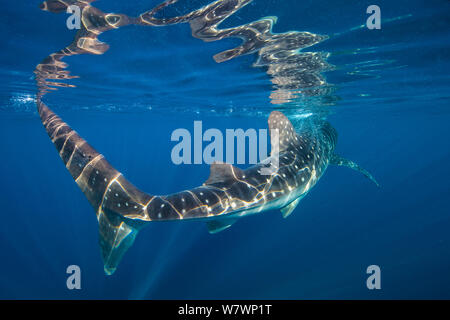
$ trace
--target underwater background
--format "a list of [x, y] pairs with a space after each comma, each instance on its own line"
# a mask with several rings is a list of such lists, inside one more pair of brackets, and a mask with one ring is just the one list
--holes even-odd
[[[234, 27], [272, 16], [274, 34], [300, 30], [325, 37], [302, 51], [320, 53], [316, 64], [299, 65], [282, 60], [283, 51], [274, 53], [284, 64], [258, 65], [261, 50], [218, 63], [212, 56], [239, 45], [242, 41], [233, 37], [207, 43], [192, 36], [188, 23], [157, 27], [130, 25], [102, 33], [98, 39], [110, 46], [103, 55], [82, 54], [64, 58], [75, 78], [68, 81], [76, 87], [61, 87], [45, 95], [44, 101], [135, 185], [151, 194], [167, 194], [201, 185], [209, 176], [209, 165], [174, 165], [171, 159], [171, 133], [178, 128], [192, 129], [194, 120], [203, 120], [203, 128], [245, 128], [265, 129], [270, 110], [281, 110], [296, 122], [314, 115], [328, 119], [339, 134], [336, 152], [368, 169], [380, 183], [380, 189], [357, 172], [332, 165], [287, 220], [277, 210], [245, 218], [223, 232], [209, 235], [203, 222], [192, 221], [155, 223], [142, 230], [112, 277], [104, 275], [98, 240], [98, 226], [94, 211], [61, 162], [37, 115], [35, 69], [48, 55], [70, 45], [77, 31], [66, 28], [67, 13], [55, 14], [39, 10], [40, 1], [2, 1], [0, 28], [2, 47], [0, 54], [0, 209], [0, 299], [434, 299], [450, 298], [450, 149], [450, 77], [450, 2], [445, 0], [416, 1], [339, 1], [255, 0], [229, 16], [219, 28]], [[158, 0], [132, 1], [104, 0], [90, 4], [106, 12], [121, 13], [136, 17], [160, 4]], [[180, 1], [165, 9], [159, 16], [181, 16], [213, 1]], [[74, 264], [81, 267], [81, 290], [66, 289], [66, 267]], [[368, 6], [374, 4], [381, 8], [381, 30], [370, 30], [365, 26]], [[367, 267], [374, 264], [381, 267], [381, 290], [366, 289]]]

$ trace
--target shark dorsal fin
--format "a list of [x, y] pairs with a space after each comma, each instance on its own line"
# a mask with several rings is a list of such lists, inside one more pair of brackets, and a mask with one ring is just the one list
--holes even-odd
[[268, 120], [268, 124], [270, 132], [271, 142], [272, 154], [277, 151], [281, 152], [287, 149], [290, 145], [295, 144], [298, 138], [294, 128], [292, 124], [288, 118], [282, 113], [278, 111], [272, 111], [270, 115]]
[[204, 184], [208, 185], [233, 179], [234, 180], [241, 179], [243, 175], [242, 170], [230, 164], [219, 162], [213, 162], [210, 167], [210, 175], [208, 179]]

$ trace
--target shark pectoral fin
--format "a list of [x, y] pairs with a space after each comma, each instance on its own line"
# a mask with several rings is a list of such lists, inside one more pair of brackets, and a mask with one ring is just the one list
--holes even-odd
[[280, 209], [282, 213], [283, 218], [287, 218], [293, 211], [296, 208], [300, 201], [302, 197], [299, 197], [288, 205]]
[[233, 224], [235, 223], [237, 219], [223, 219], [221, 220], [214, 220], [207, 222], [206, 223], [208, 230], [209, 233], [212, 234], [217, 233], [224, 230], [228, 228]]
[[331, 158], [329, 163], [334, 165], [341, 166], [345, 166], [357, 171], [361, 173], [377, 185], [377, 187], [380, 187], [379, 183], [376, 180], [368, 171], [364, 169], [354, 162], [350, 160], [344, 158], [338, 155], [334, 154]]

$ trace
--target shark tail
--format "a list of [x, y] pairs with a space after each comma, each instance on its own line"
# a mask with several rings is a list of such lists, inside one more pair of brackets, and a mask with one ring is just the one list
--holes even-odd
[[37, 105], [41, 120], [49, 136], [56, 148], [67, 169], [94, 209], [99, 223], [99, 242], [106, 275], [111, 275], [114, 271], [125, 253], [133, 243], [138, 232], [143, 225], [150, 220], [147, 209], [147, 205], [154, 197], [141, 191], [134, 186], [99, 153], [92, 147], [43, 103], [38, 98]]
[[334, 154], [331, 159], [330, 162], [331, 164], [339, 166], [345, 166], [357, 171], [361, 173], [377, 185], [377, 187], [380, 187], [379, 183], [376, 180], [368, 171], [361, 167], [359, 165], [352, 161], [344, 158], [338, 155]]
[[123, 256], [132, 245], [138, 233], [139, 229], [126, 222], [121, 216], [116, 214], [108, 216], [105, 213], [98, 215], [99, 231], [99, 242], [101, 250], [102, 259], [104, 264], [104, 271], [106, 275], [112, 275], [116, 269]]

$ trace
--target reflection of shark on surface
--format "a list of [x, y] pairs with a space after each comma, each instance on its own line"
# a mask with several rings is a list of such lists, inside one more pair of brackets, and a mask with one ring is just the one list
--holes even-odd
[[244, 55], [256, 53], [258, 59], [252, 66], [265, 68], [275, 89], [270, 93], [271, 104], [281, 104], [307, 98], [319, 97], [329, 102], [336, 99], [333, 95], [333, 86], [328, 84], [321, 72], [334, 68], [325, 61], [329, 54], [325, 52], [309, 52], [304, 50], [325, 40], [327, 36], [306, 32], [292, 31], [281, 33], [273, 33], [272, 29], [277, 20], [277, 17], [268, 17], [233, 27], [219, 28], [223, 22], [244, 7], [250, 4], [254, 0], [217, 0], [184, 15], [168, 18], [164, 17], [160, 18], [155, 17], [165, 8], [175, 4], [179, 0], [166, 0], [151, 10], [145, 12], [136, 17], [115, 13], [106, 13], [91, 5], [95, 0], [46, 0], [39, 6], [43, 10], [55, 13], [65, 12], [69, 6], [76, 6], [80, 8], [80, 28], [71, 43], [63, 49], [51, 54], [38, 65], [35, 71], [40, 92], [44, 94], [56, 87], [74, 87], [74, 85], [66, 83], [60, 80], [69, 80], [77, 77], [70, 75], [67, 63], [63, 62], [64, 57], [82, 54], [103, 54], [109, 49], [109, 45], [99, 40], [99, 36], [106, 32], [131, 25], [158, 27], [184, 23], [188, 23], [191, 29], [192, 36], [207, 42], [217, 41], [229, 38], [237, 38], [241, 40], [241, 44], [231, 49], [215, 54], [213, 58], [216, 62], [221, 63]]
[[210, 232], [214, 233], [228, 228], [240, 217], [280, 208], [285, 218], [289, 215], [322, 175], [329, 164], [344, 165], [359, 171], [376, 183], [373, 177], [366, 171], [357, 165], [334, 154], [337, 134], [328, 122], [323, 121], [313, 126], [306, 126], [297, 134], [291, 123], [281, 112], [273, 111], [268, 119], [272, 148], [278, 158], [278, 167], [269, 175], [262, 174], [261, 170], [266, 169], [271, 165], [271, 161], [265, 161], [245, 170], [241, 170], [229, 164], [217, 163], [211, 165], [209, 178], [202, 186], [166, 196], [154, 196], [146, 194], [135, 187], [100, 154], [38, 99], [38, 110], [46, 130], [56, 147], [65, 165], [95, 210], [99, 224], [100, 244], [106, 274], [113, 274], [123, 255], [132, 244], [138, 231], [149, 223], [155, 221], [198, 219], [204, 220]]

